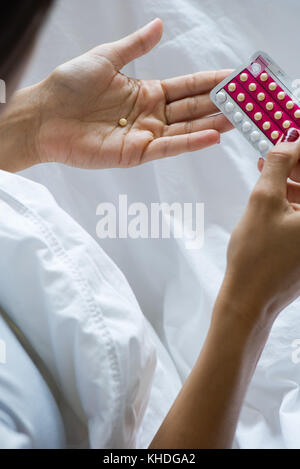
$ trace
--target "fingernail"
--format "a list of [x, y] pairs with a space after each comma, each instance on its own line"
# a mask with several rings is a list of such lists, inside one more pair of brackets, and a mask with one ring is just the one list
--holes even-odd
[[283, 139], [282, 141], [285, 142], [294, 142], [298, 139], [300, 135], [298, 130], [294, 128], [290, 128], [287, 133]]

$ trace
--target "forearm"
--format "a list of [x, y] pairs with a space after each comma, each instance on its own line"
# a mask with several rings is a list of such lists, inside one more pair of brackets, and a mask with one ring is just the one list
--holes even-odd
[[15, 93], [5, 111], [0, 118], [0, 139], [1, 143], [0, 154], [0, 169], [12, 172], [20, 171], [37, 163], [38, 161], [37, 143], [36, 138], [39, 121], [39, 99], [40, 101], [39, 84], [22, 90]]
[[[232, 443], [240, 411], [248, 386], [269, 333], [271, 325], [248, 321], [248, 312], [255, 305], [242, 306], [234, 305], [223, 288], [219, 296], [214, 309], [212, 323], [205, 344], [193, 370], [169, 413], [151, 444], [151, 448], [230, 448]], [[244, 307], [249, 310], [243, 312]]]

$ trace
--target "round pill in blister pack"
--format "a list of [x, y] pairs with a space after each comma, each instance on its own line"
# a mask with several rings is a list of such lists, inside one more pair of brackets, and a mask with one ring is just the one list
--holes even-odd
[[256, 143], [260, 138], [260, 134], [259, 132], [255, 130], [256, 131], [254, 131], [250, 134], [250, 138], [253, 143]]
[[[253, 111], [254, 107], [253, 103], [249, 102], [245, 105], [239, 105], [245, 100], [245, 93], [238, 93], [235, 97], [230, 95], [226, 90], [222, 89], [215, 96], [216, 102], [219, 104], [225, 115], [227, 115], [240, 130], [252, 143], [260, 152], [264, 156], [271, 144], [260, 129], [261, 125], [265, 131], [270, 129], [271, 123], [268, 121], [263, 122], [263, 113], [259, 111], [256, 112], [253, 117], [254, 121], [246, 114]], [[232, 92], [237, 90], [236, 84], [231, 81], [232, 88]], [[261, 95], [260, 96], [262, 102], [265, 98], [265, 94]], [[255, 120], [257, 121], [257, 125], [253, 125]], [[273, 132], [273, 138], [276, 136]], [[245, 109], [243, 112], [241, 107]], [[259, 124], [261, 120], [263, 124]]]
[[257, 87], [257, 86], [253, 81], [251, 84], [250, 82], [248, 89], [249, 87], [249, 91], [256, 91]]
[[233, 103], [229, 102], [227, 103], [226, 103], [225, 107], [225, 111], [228, 113], [232, 113], [235, 107]]
[[241, 112], [237, 111], [234, 115], [233, 117], [234, 121], [234, 122], [239, 123], [243, 120], [243, 116]]
[[233, 82], [229, 84], [228, 87], [228, 88], [230, 92], [234, 92], [236, 89], [236, 84]]
[[268, 150], [269, 146], [268, 142], [265, 140], [261, 140], [258, 145], [259, 150], [262, 152], [266, 152]]
[[244, 133], [248, 133], [252, 128], [252, 124], [251, 126], [250, 122], [246, 121], [247, 122], [244, 122], [242, 126], [242, 130]]
[[273, 140], [277, 140], [279, 137], [279, 132], [276, 130], [271, 133], [271, 137]]
[[226, 92], [221, 91], [217, 93], [216, 97], [217, 103], [222, 104], [226, 101], [227, 97], [225, 93]]
[[260, 121], [262, 118], [262, 114], [261, 112], [257, 112], [254, 114], [254, 118], [256, 121]]
[[265, 72], [260, 75], [260, 79], [263, 83], [264, 82], [268, 80], [268, 74]]
[[253, 64], [252, 62], [251, 68], [252, 72], [256, 77], [261, 71], [261, 67], [260, 63], [256, 62], [255, 62]]

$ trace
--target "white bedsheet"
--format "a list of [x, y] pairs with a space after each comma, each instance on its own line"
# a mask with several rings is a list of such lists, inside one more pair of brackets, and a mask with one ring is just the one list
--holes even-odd
[[[103, 201], [117, 202], [118, 193], [126, 193], [130, 202], [178, 201], [183, 202], [201, 201], [205, 203], [205, 245], [200, 251], [188, 251], [174, 240], [103, 240], [100, 244], [125, 273], [140, 303], [142, 310], [152, 323], [173, 359], [183, 380], [188, 374], [200, 350], [207, 331], [214, 300], [224, 273], [226, 246], [233, 227], [243, 211], [250, 191], [258, 175], [256, 168], [257, 155], [236, 131], [222, 138], [222, 145], [197, 153], [157, 162], [129, 170], [95, 171], [91, 172], [53, 165], [37, 167], [25, 172], [27, 176], [46, 185], [55, 196], [60, 205], [96, 238], [96, 206]], [[200, 0], [142, 0], [91, 0], [84, 2], [77, 0], [59, 1], [52, 18], [43, 34], [33, 62], [22, 84], [32, 83], [47, 75], [53, 67], [99, 43], [116, 39], [158, 15], [165, 21], [165, 33], [161, 44], [147, 56], [127, 68], [129, 74], [140, 77], [160, 78], [213, 68], [237, 66], [258, 49], [265, 49], [291, 76], [300, 77], [300, 55], [297, 36], [300, 11], [299, 0]], [[248, 392], [236, 435], [235, 446], [243, 448], [300, 448], [299, 426], [300, 422], [300, 364], [294, 364], [291, 358], [292, 342], [300, 336], [300, 303], [297, 301], [282, 313], [275, 325]]]

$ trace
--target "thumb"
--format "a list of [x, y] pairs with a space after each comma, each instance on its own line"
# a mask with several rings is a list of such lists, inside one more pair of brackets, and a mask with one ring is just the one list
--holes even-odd
[[[300, 156], [300, 135], [299, 131], [295, 129], [291, 129], [286, 136], [284, 140], [275, 145], [269, 153], [263, 166], [261, 175], [257, 184], [267, 189], [269, 193], [272, 192], [284, 197], [286, 197], [287, 189], [287, 180], [292, 170], [299, 160]], [[293, 137], [293, 141], [289, 140]]]
[[118, 41], [101, 45], [96, 50], [97, 53], [106, 57], [114, 66], [117, 71], [133, 60], [147, 53], [160, 41], [163, 30], [163, 22], [158, 18], [155, 19], [140, 29]]

